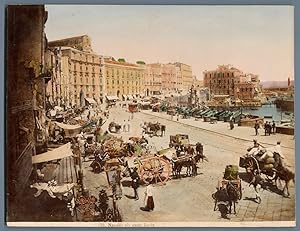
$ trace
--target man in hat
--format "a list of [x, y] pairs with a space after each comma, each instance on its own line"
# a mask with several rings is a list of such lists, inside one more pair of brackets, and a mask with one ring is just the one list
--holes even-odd
[[258, 154], [261, 149], [262, 149], [260, 144], [258, 143], [256, 139], [254, 139], [253, 142], [253, 146], [248, 148], [247, 150], [249, 155], [254, 155]]
[[137, 168], [135, 166], [131, 174], [132, 183], [132, 187], [134, 191], [134, 196], [135, 200], [138, 200], [139, 198], [138, 194], [137, 189], [139, 186], [140, 177], [139, 176], [137, 172]]
[[255, 128], [255, 131], [256, 135], [255, 133], [256, 137], [258, 134], [259, 124], [257, 120], [256, 120], [254, 128]]
[[283, 161], [283, 159], [285, 159], [284, 155], [282, 154], [281, 145], [280, 147], [281, 142], [279, 140], [273, 150], [273, 156], [275, 161], [274, 166], [275, 169], [277, 169], [284, 166]]

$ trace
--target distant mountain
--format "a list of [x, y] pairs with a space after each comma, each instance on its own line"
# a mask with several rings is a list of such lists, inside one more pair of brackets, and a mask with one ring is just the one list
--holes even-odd
[[[288, 81], [262, 81], [261, 83], [264, 89], [265, 88], [280, 87], [288, 87]], [[291, 80], [291, 86], [294, 85], [294, 80]]]

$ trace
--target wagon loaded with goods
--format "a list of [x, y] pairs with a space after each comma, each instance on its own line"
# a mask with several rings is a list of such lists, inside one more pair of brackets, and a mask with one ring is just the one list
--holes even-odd
[[170, 178], [172, 173], [172, 168], [171, 164], [168, 160], [161, 156], [149, 155], [140, 158], [136, 158], [134, 162], [135, 162], [135, 166], [137, 166], [139, 175], [141, 180], [145, 183], [165, 184]]
[[189, 139], [188, 135], [184, 134], [178, 134], [174, 135], [170, 135], [170, 141], [169, 146], [170, 148], [173, 147], [180, 145], [188, 145], [189, 143]]
[[242, 197], [242, 193], [241, 180], [239, 177], [238, 170], [238, 166], [234, 165], [227, 165], [225, 169], [224, 177], [220, 180], [218, 181], [217, 190], [216, 192], [212, 194], [215, 203], [214, 207], [214, 211], [216, 210], [218, 202], [228, 202], [229, 209], [227, 210], [231, 213], [232, 204], [234, 208], [234, 213], [236, 213], [236, 204], [239, 199], [240, 201]]
[[[261, 174], [259, 173], [263, 173], [269, 180], [273, 180], [275, 178], [276, 174], [274, 167], [275, 160], [273, 156], [273, 152], [272, 151], [267, 149], [262, 149], [264, 150], [260, 150], [260, 152], [256, 154], [250, 154], [248, 153], [241, 157], [240, 156], [239, 166], [243, 168], [245, 168], [246, 172], [252, 177]], [[267, 152], [267, 154], [263, 160], [260, 159], [260, 155], [261, 156], [266, 152]]]

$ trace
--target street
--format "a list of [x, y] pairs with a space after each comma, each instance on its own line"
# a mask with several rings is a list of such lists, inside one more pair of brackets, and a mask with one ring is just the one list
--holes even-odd
[[[295, 188], [293, 184], [290, 185], [289, 190], [291, 194], [289, 198], [284, 198], [279, 190], [274, 187], [259, 191], [262, 199], [261, 204], [254, 202], [255, 192], [253, 186], [249, 187], [244, 169], [240, 168], [240, 177], [242, 180], [242, 199], [237, 203], [236, 214], [230, 214], [227, 219], [222, 218], [220, 211], [213, 211], [214, 205], [214, 201], [212, 195], [216, 190], [217, 183], [223, 176], [226, 165], [238, 165], [240, 156], [244, 155], [246, 150], [252, 143], [254, 129], [245, 127], [236, 127], [232, 132], [227, 128], [228, 124], [221, 122], [213, 125], [191, 119], [175, 121], [171, 121], [168, 115], [160, 113], [155, 113], [148, 111], [141, 111], [133, 115], [133, 119], [130, 122], [130, 132], [117, 134], [126, 140], [131, 136], [141, 136], [141, 130], [140, 125], [142, 122], [157, 121], [166, 125], [166, 135], [162, 137], [148, 137], [150, 145], [154, 147], [157, 151], [168, 147], [170, 135], [180, 134], [188, 134], [190, 143], [194, 144], [200, 141], [204, 146], [204, 153], [210, 161], [198, 163], [198, 173], [196, 177], [184, 177], [167, 181], [166, 185], [154, 187], [154, 198], [155, 208], [153, 212], [146, 212], [139, 209], [144, 206], [144, 196], [145, 186], [140, 186], [138, 190], [140, 200], [130, 199], [133, 195], [133, 190], [128, 183], [131, 178], [123, 178], [123, 194], [122, 199], [117, 202], [124, 222], [182, 222], [186, 221], [193, 222], [256, 221], [293, 221], [295, 218]], [[294, 141], [292, 136], [276, 134], [271, 137], [260, 136], [256, 138], [263, 143], [270, 144], [276, 144], [276, 140], [280, 139], [282, 142], [282, 149], [286, 158], [287, 163], [294, 169], [295, 157]], [[105, 174], [106, 173], [94, 174], [89, 166], [90, 162], [85, 162], [84, 165], [85, 184], [89, 189], [92, 194], [97, 195], [100, 189], [108, 187]], [[111, 108], [109, 120], [106, 122], [103, 128], [105, 130], [111, 120], [120, 123], [128, 119], [132, 116], [122, 108]], [[214, 126], [210, 131], [206, 130], [204, 126]], [[283, 188], [279, 185], [279, 189]]]

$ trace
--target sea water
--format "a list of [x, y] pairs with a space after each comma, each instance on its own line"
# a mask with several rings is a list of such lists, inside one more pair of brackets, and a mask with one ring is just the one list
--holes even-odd
[[277, 108], [275, 104], [271, 104], [269, 105], [262, 105], [262, 107], [257, 108], [254, 110], [243, 108], [242, 111], [244, 113], [252, 114], [253, 115], [257, 115], [261, 117], [268, 116], [266, 117], [272, 116], [272, 118], [265, 118], [265, 121], [274, 121], [279, 123], [282, 120], [292, 120], [294, 115], [293, 114], [292, 112], [284, 111], [279, 108]]

